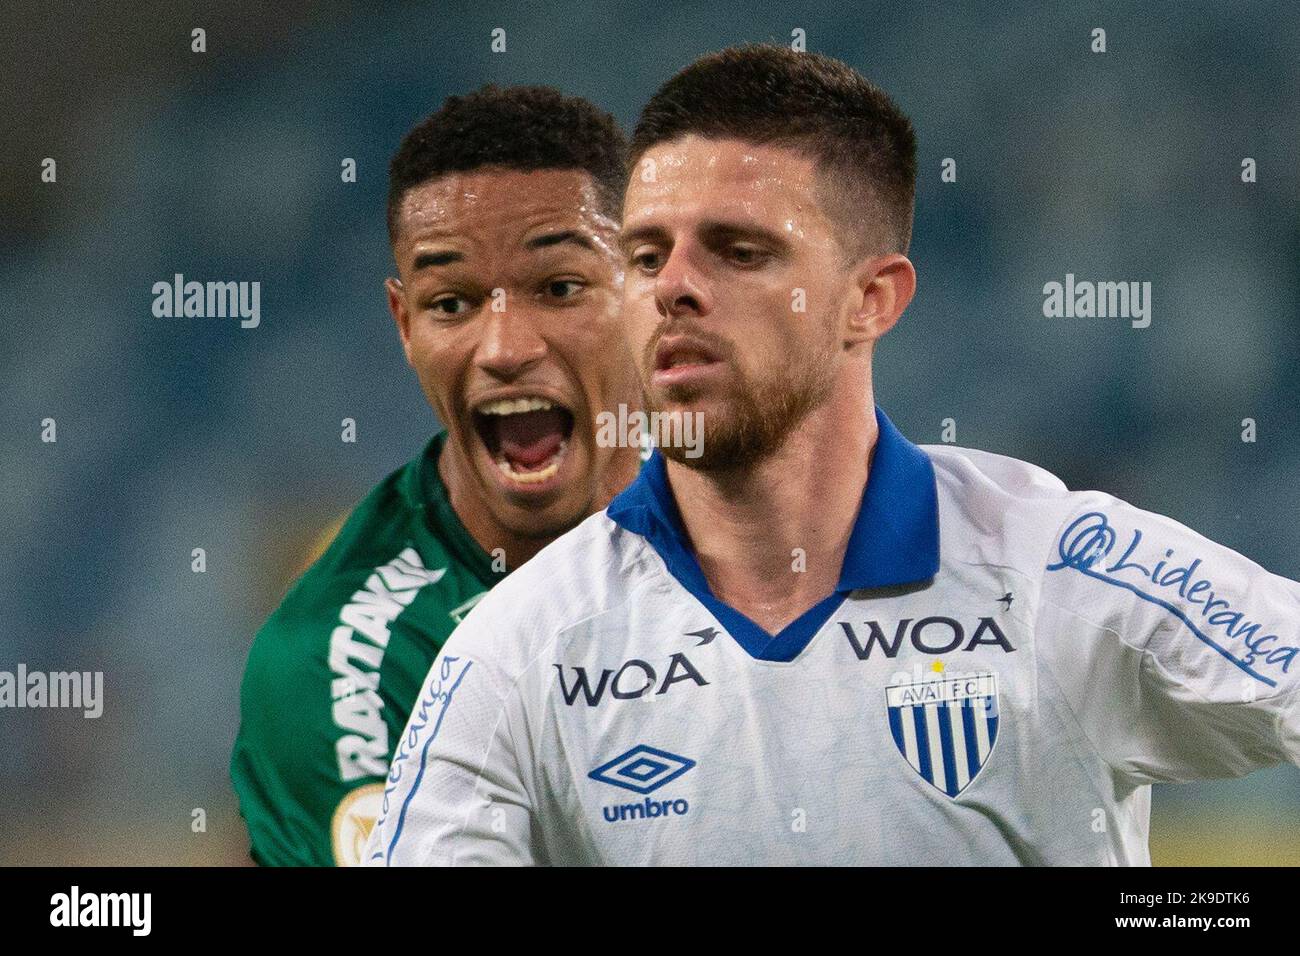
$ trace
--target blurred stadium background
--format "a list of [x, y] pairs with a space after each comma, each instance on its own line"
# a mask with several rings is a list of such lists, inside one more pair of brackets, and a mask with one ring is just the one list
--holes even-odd
[[[917, 300], [877, 354], [878, 400], [914, 442], [938, 442], [942, 419], [955, 418], [958, 442], [1041, 463], [1076, 488], [1097, 487], [1171, 516], [1291, 579], [1300, 579], [1300, 20], [1295, 3], [822, 3], [717, 0], [699, 5], [486, 3], [378, 6], [149, 3], [104, 5], [10, 1], [2, 33], [0, 228], [0, 424], [0, 669], [104, 670], [106, 709], [98, 721], [61, 711], [0, 711], [0, 863], [241, 863], [246, 843], [226, 774], [241, 672], [251, 637], [322, 533], [379, 479], [419, 449], [436, 424], [402, 358], [380, 284], [391, 268], [382, 212], [388, 157], [407, 128], [448, 96], [490, 81], [547, 83], [592, 98], [630, 125], [640, 104], [669, 73], [703, 52], [746, 40], [785, 42], [801, 27], [811, 48], [848, 60], [893, 93], [919, 127], [921, 176], [913, 256], [921, 277]], [[1285, 766], [1240, 780], [1155, 788], [1151, 846], [1155, 863], [1300, 863], [1300, 770]], [[1041, 286], [1070, 272], [1081, 278], [1152, 281], [1155, 318], [1145, 331], [1120, 320], [1044, 320]], [[179, 272], [190, 278], [261, 281], [261, 327], [243, 331], [233, 319], [154, 319], [150, 286]], [[1089, 53], [1089, 31], [1105, 27], [1109, 53]], [[939, 183], [942, 158], [958, 160], [957, 185]], [[57, 159], [58, 184], [38, 181], [43, 157]], [[358, 443], [339, 442], [342, 418], [357, 419]], [[342, 158], [358, 160], [358, 183], [340, 182]], [[207, 53], [190, 53], [191, 28], [207, 30]], [[1258, 183], [1241, 183], [1240, 161], [1257, 159]], [[57, 419], [57, 444], [38, 440], [45, 417]], [[208, 572], [191, 573], [192, 548], [206, 548]], [[1258, 421], [1258, 443], [1239, 440], [1245, 417]], [[492, 28], [506, 29], [507, 52], [489, 51]], [[193, 832], [194, 809], [206, 811], [206, 831]]]

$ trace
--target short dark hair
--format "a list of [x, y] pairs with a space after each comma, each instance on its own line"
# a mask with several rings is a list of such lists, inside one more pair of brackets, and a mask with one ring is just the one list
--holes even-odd
[[630, 161], [634, 165], [654, 145], [692, 134], [709, 139], [736, 139], [759, 145], [789, 146], [814, 160], [822, 176], [819, 191], [828, 214], [841, 224], [846, 234], [843, 246], [854, 256], [884, 242], [883, 251], [906, 251], [911, 238], [916, 172], [916, 138], [911, 122], [886, 93], [847, 64], [824, 55], [769, 45], [745, 45], [706, 55], [678, 72], [657, 91], [643, 110], [632, 139]]
[[390, 240], [395, 239], [401, 202], [408, 190], [448, 174], [495, 166], [522, 171], [573, 169], [589, 172], [596, 187], [602, 212], [621, 220], [622, 197], [626, 182], [626, 138], [613, 117], [582, 97], [568, 96], [553, 88], [541, 86], [500, 87], [488, 85], [466, 95], [448, 97], [441, 107], [407, 133], [390, 163], [387, 218]]

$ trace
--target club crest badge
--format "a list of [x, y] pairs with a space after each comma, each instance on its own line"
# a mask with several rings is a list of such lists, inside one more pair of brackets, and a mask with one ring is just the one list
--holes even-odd
[[905, 679], [886, 686], [887, 713], [892, 737], [900, 753], [911, 767], [928, 783], [951, 798], [960, 794], [978, 774], [987, 761], [997, 738], [999, 723], [997, 676], [993, 673], [951, 674], [939, 672], [917, 679]]
[[358, 787], [345, 796], [336, 808], [331, 825], [332, 845], [336, 866], [356, 866], [362, 863], [364, 848], [377, 819], [381, 815], [384, 783], [378, 782]]

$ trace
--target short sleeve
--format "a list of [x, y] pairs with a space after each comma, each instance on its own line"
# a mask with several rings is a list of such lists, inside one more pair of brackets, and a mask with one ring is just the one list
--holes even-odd
[[1035, 642], [1040, 663], [1068, 702], [1084, 736], [1115, 771], [1135, 782], [1177, 781], [1236, 776], [1284, 761], [1300, 764], [1300, 584], [1271, 573], [1240, 554], [1211, 541], [1175, 521], [1097, 492], [1070, 494], [1070, 507], [1052, 540], [1041, 582]]
[[287, 637], [286, 626], [274, 615], [256, 637], [241, 685], [239, 730], [232, 753], [231, 777], [249, 833], [252, 859], [260, 865], [291, 866], [328, 866], [334, 862], [330, 841], [330, 813], [350, 789], [340, 783], [334, 765], [334, 747], [326, 732], [327, 724], [316, 712], [308, 692], [317, 688], [327, 700], [328, 680], [315, 673], [315, 661], [282, 653], [282, 648], [298, 646]]

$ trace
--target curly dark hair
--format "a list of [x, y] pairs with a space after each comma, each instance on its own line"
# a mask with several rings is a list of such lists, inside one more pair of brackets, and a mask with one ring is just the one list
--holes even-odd
[[736, 139], [755, 144], [789, 147], [813, 158], [821, 175], [819, 190], [826, 211], [845, 230], [845, 248], [854, 255], [870, 250], [906, 252], [911, 236], [916, 173], [916, 137], [910, 120], [883, 91], [847, 64], [818, 53], [798, 52], [781, 46], [750, 44], [706, 55], [684, 68], [663, 85], [644, 108], [632, 138], [630, 161], [635, 164], [651, 146], [692, 134], [711, 139]]
[[387, 217], [390, 240], [397, 236], [397, 216], [406, 191], [447, 174], [494, 166], [524, 171], [548, 169], [580, 169], [591, 175], [604, 213], [619, 221], [626, 174], [626, 138], [613, 117], [583, 98], [566, 95], [553, 88], [541, 86], [500, 87], [490, 84], [466, 95], [448, 97], [441, 108], [407, 132], [390, 163]]

